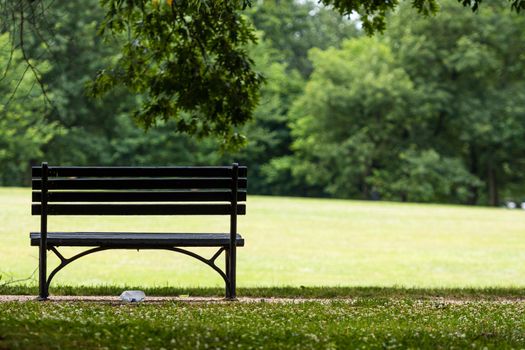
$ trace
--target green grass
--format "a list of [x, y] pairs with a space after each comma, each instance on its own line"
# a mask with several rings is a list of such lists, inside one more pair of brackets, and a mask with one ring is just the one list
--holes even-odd
[[287, 348], [292, 349], [413, 348], [444, 349], [459, 348], [522, 348], [525, 343], [525, 303], [478, 302], [449, 304], [437, 301], [356, 299], [352, 302], [337, 301], [278, 304], [265, 302], [253, 303], [208, 304], [176, 302], [157, 304], [116, 304], [69, 302], [57, 303], [25, 302], [0, 303], [0, 349], [61, 349], [65, 348], [118, 349], [230, 349]]
[[[239, 249], [238, 285], [242, 287], [277, 286], [397, 286], [427, 288], [486, 287], [524, 287], [525, 281], [525, 211], [490, 208], [332, 200], [250, 196], [247, 205], [248, 215], [240, 219], [239, 228], [246, 240], [246, 247]], [[187, 257], [168, 252], [150, 251], [111, 251], [95, 254], [79, 260], [59, 273], [54, 281], [55, 285], [103, 285], [186, 288], [191, 287], [223, 287], [219, 276], [202, 264]], [[22, 279], [31, 275], [38, 263], [37, 247], [29, 247], [28, 232], [39, 229], [39, 217], [30, 217], [30, 189], [2, 188], [0, 194], [0, 274], [4, 275], [1, 281]], [[119, 230], [160, 232], [213, 230], [219, 232], [228, 230], [228, 219], [215, 217], [51, 217], [49, 224], [49, 230]], [[78, 250], [65, 248], [64, 255]], [[56, 263], [58, 259], [51, 259], [50, 267]], [[34, 285], [34, 277], [29, 283]]]
[[[381, 348], [523, 348], [525, 341], [525, 212], [500, 209], [313, 199], [301, 199], [251, 196], [248, 202], [248, 215], [240, 220], [239, 227], [246, 240], [246, 247], [239, 250], [238, 296], [261, 298], [322, 298], [326, 300], [300, 303], [204, 303], [176, 302], [127, 304], [82, 302], [0, 302], [0, 349], [62, 349], [66, 348], [129, 349], [288, 348], [292, 349]], [[218, 276], [201, 264], [186, 257], [165, 252], [110, 251], [89, 256], [68, 267], [58, 275], [51, 289], [53, 295], [118, 295], [123, 289], [143, 289], [148, 296], [223, 296], [223, 286]], [[0, 294], [36, 295], [35, 279], [14, 283], [4, 283], [30, 276], [37, 266], [37, 248], [29, 246], [28, 232], [38, 230], [39, 218], [29, 216], [30, 190], [0, 188]], [[224, 218], [152, 217], [119, 218], [52, 217], [49, 224], [50, 230], [201, 231], [212, 227], [218, 232], [228, 230], [228, 220]], [[64, 249], [66, 255], [79, 250]]]

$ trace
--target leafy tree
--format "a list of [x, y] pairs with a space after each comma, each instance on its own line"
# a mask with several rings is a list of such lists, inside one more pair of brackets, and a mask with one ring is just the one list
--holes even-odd
[[476, 177], [470, 174], [459, 158], [444, 157], [432, 148], [418, 151], [410, 149], [397, 155], [393, 155], [396, 165], [395, 169], [374, 169], [373, 174], [368, 180], [373, 187], [379, 191], [381, 198], [395, 200], [400, 198], [405, 201], [424, 202], [442, 202], [465, 203], [468, 199], [472, 187], [478, 187], [482, 184]]
[[441, 12], [434, 18], [424, 20], [413, 15], [407, 6], [401, 6], [399, 13], [391, 19], [387, 36], [393, 51], [413, 82], [420, 96], [419, 115], [426, 115], [425, 128], [425, 137], [442, 156], [458, 158], [473, 176], [483, 181], [485, 189], [477, 185], [471, 185], [468, 202], [474, 204], [480, 200], [496, 206], [499, 202], [499, 192], [510, 184], [523, 181], [525, 145], [523, 137], [525, 133], [525, 63], [523, 59], [525, 38], [523, 31], [525, 20], [520, 16], [506, 13], [503, 4], [489, 4], [476, 14], [456, 11], [455, 2], [447, 1], [442, 4]]
[[[13, 79], [22, 76], [17, 94], [4, 110], [20, 110], [2, 120], [3, 153], [5, 164], [17, 164], [6, 178], [19, 184], [32, 154], [15, 154], [13, 134], [20, 135], [19, 149], [34, 135], [33, 154], [61, 164], [216, 164], [238, 160], [250, 166], [251, 191], [261, 193], [398, 199], [405, 200], [497, 203], [500, 191], [504, 196], [514, 192], [524, 182], [524, 86], [522, 17], [504, 12], [504, 3], [484, 5], [475, 16], [469, 11], [458, 11], [457, 2], [443, 2], [440, 16], [426, 19], [413, 11], [413, 7], [432, 13], [433, 1], [400, 4], [356, 1], [323, 1], [348, 14], [348, 8], [358, 8], [367, 30], [382, 29], [382, 16], [394, 8], [400, 9], [391, 19], [386, 37], [355, 39], [340, 46], [340, 39], [357, 36], [354, 24], [327, 8], [307, 2], [267, 0], [255, 3], [252, 9], [243, 10], [243, 1], [218, 1], [203, 9], [200, 1], [103, 1], [104, 7], [99, 7], [96, 0], [77, 2], [58, 0], [0, 2], [0, 16], [11, 11], [15, 22], [3, 21], [0, 30], [11, 32], [19, 65], [6, 64], [11, 81], [2, 96], [10, 100]], [[98, 79], [91, 86], [92, 92], [103, 93], [107, 97], [93, 101], [85, 96], [84, 85], [99, 72]], [[216, 153], [217, 148], [245, 142], [241, 134], [247, 135], [246, 149], [236, 153]], [[34, 104], [47, 98], [37, 87], [43, 83], [53, 106], [45, 111]], [[237, 80], [238, 87], [224, 90], [224, 86], [237, 78], [239, 63], [247, 80]], [[148, 134], [137, 128], [128, 116], [138, 109], [137, 122], [150, 127]], [[29, 81], [35, 83], [30, 104], [21, 100]], [[227, 110], [234, 107], [232, 96], [240, 107], [237, 121], [233, 123]], [[233, 63], [223, 58], [230, 52], [236, 61], [233, 71], [220, 70], [221, 65]], [[95, 33], [105, 16], [105, 42]], [[225, 17], [219, 24], [210, 11], [220, 8]], [[314, 68], [303, 97], [290, 109]], [[25, 117], [25, 125], [19, 117], [31, 115], [38, 110], [45, 118]], [[256, 36], [250, 20], [263, 32]], [[205, 138], [209, 135], [219, 135], [219, 142]], [[238, 98], [243, 91], [249, 94], [247, 101]], [[512, 6], [519, 11], [522, 2], [514, 1]], [[197, 141], [182, 134], [202, 136]], [[143, 76], [138, 73], [143, 67], [148, 73]], [[209, 114], [216, 107], [223, 112]], [[221, 88], [209, 90], [212, 83]], [[268, 80], [261, 86], [261, 75]], [[251, 76], [253, 85], [245, 84]], [[478, 3], [462, 2], [473, 7]], [[308, 57], [306, 52], [316, 46]]]
[[236, 152], [229, 152], [225, 158], [229, 160], [234, 159], [249, 167], [250, 175], [250, 189], [251, 193], [275, 194], [277, 190], [268, 183], [267, 176], [263, 169], [269, 164], [272, 159], [284, 155], [291, 154], [290, 145], [292, 140], [288, 123], [288, 113], [292, 103], [302, 92], [304, 81], [296, 70], [287, 72], [288, 66], [282, 62], [283, 53], [273, 48], [268, 41], [261, 39], [258, 44], [250, 47], [250, 55], [255, 58], [255, 66], [267, 79], [260, 92], [260, 103], [254, 112], [254, 118], [245, 125], [241, 130], [247, 137], [246, 147]]
[[501, 6], [492, 5], [475, 15], [467, 12], [458, 14], [453, 2], [444, 2], [440, 14], [429, 20], [413, 14], [408, 5], [404, 5], [389, 24], [391, 29], [384, 38], [375, 40], [364, 38], [347, 42], [341, 50], [312, 51], [314, 71], [302, 97], [293, 111], [293, 131], [296, 156], [291, 165], [306, 182], [322, 186], [327, 194], [346, 197], [377, 197], [416, 201], [441, 201], [467, 203], [487, 202], [493, 205], [498, 205], [498, 190], [523, 181], [525, 119], [523, 42], [523, 18], [512, 14], [505, 14]]
[[46, 146], [46, 160], [58, 164], [109, 164], [112, 158], [110, 148], [111, 140], [125, 137], [117, 126], [116, 118], [121, 115], [128, 115], [137, 105], [135, 96], [131, 96], [118, 89], [102, 99], [93, 100], [86, 95], [85, 87], [98, 70], [114, 61], [118, 53], [118, 42], [103, 43], [96, 31], [105, 12], [98, 6], [98, 0], [88, 0], [80, 2], [63, 0], [56, 0], [51, 4], [53, 11], [48, 12], [48, 26], [40, 28], [38, 35], [27, 36], [26, 49], [32, 51], [34, 56], [42, 55], [52, 57], [52, 67], [41, 77], [53, 95], [52, 103], [53, 109], [48, 112], [47, 119], [59, 123], [65, 131]]
[[417, 118], [406, 118], [406, 113], [411, 103], [415, 103], [412, 83], [404, 70], [395, 64], [395, 59], [388, 46], [373, 38], [361, 38], [345, 42], [341, 50], [333, 48], [323, 51], [316, 49], [311, 51], [314, 72], [306, 86], [304, 95], [297, 100], [291, 113], [292, 119], [292, 133], [295, 138], [293, 146], [301, 164], [293, 163], [297, 175], [302, 175], [307, 183], [320, 184], [329, 195], [340, 197], [356, 197], [369, 198], [371, 190], [367, 179], [375, 168], [383, 167], [392, 162], [392, 156], [410, 142], [409, 131], [417, 122]]
[[216, 151], [217, 146], [215, 141], [209, 139], [197, 141], [185, 135], [176, 134], [176, 125], [173, 121], [161, 122], [150, 128], [147, 132], [141, 129], [126, 115], [120, 115], [115, 118], [115, 129], [119, 131], [120, 136], [110, 139], [108, 147], [104, 152], [108, 157], [108, 164], [115, 165], [140, 165], [147, 166], [158, 165], [158, 166], [187, 164], [198, 165], [223, 164], [223, 155]]
[[203, 2], [199, 0], [177, 1], [126, 1], [102, 0], [101, 4], [107, 11], [101, 30], [125, 39], [119, 59], [108, 69], [100, 71], [91, 89], [94, 94], [99, 95], [107, 92], [118, 84], [123, 84], [133, 92], [144, 96], [141, 108], [136, 117], [147, 127], [153, 125], [158, 118], [165, 120], [174, 119], [179, 131], [198, 136], [219, 135], [227, 144], [240, 145], [244, 139], [234, 130], [249, 120], [258, 101], [258, 90], [263, 78], [252, 69], [252, 60], [248, 57], [245, 47], [256, 40], [253, 30], [239, 10], [248, 5], [241, 1], [215, 1]]
[[[34, 55], [45, 53], [55, 57], [54, 64], [42, 76], [53, 96], [53, 108], [46, 111], [45, 118], [61, 126], [61, 133], [44, 145], [45, 153], [37, 156], [39, 160], [43, 158], [53, 163], [82, 165], [95, 164], [150, 165], [189, 164], [222, 164], [237, 160], [250, 166], [251, 190], [255, 193], [267, 192], [264, 179], [260, 172], [261, 164], [265, 164], [274, 156], [289, 153], [288, 147], [291, 139], [287, 125], [286, 114], [293, 98], [301, 92], [303, 82], [296, 73], [287, 74], [285, 64], [281, 63], [281, 55], [263, 40], [259, 45], [253, 45], [247, 48], [256, 59], [257, 69], [263, 72], [269, 79], [261, 91], [261, 103], [255, 111], [255, 118], [241, 130], [251, 138], [246, 147], [242, 152], [221, 154], [218, 150], [218, 143], [210, 139], [193, 140], [186, 135], [178, 133], [177, 123], [173, 120], [157, 122], [145, 133], [128, 116], [136, 104], [134, 98], [128, 98], [120, 90], [105, 98], [94, 101], [85, 96], [84, 86], [102, 65], [111, 62], [118, 53], [116, 45], [102, 45], [96, 31], [102, 12], [96, 5], [98, 0], [90, 0], [77, 5], [67, 1], [57, 0], [54, 4], [54, 17], [48, 18], [53, 27], [41, 28], [39, 37], [26, 37], [26, 50]], [[26, 159], [21, 163], [26, 170], [30, 161]], [[12, 183], [20, 183], [21, 178], [17, 177]], [[38, 41], [44, 41], [44, 46], [37, 45]]]
[[[145, 96], [136, 115], [143, 125], [151, 126], [158, 120], [175, 119], [178, 131], [200, 136], [215, 135], [223, 139], [226, 145], [240, 145], [244, 139], [236, 130], [250, 119], [258, 100], [258, 90], [263, 80], [261, 76], [253, 70], [253, 65], [246, 52], [246, 45], [255, 41], [254, 31], [242, 14], [251, 4], [251, 0], [216, 0], [212, 1], [194, 0], [100, 0], [106, 16], [101, 31], [111, 37], [122, 39], [121, 54], [117, 61], [100, 71], [91, 89], [93, 93], [98, 95], [106, 93], [118, 85], [124, 85], [134, 92]], [[385, 16], [397, 8], [399, 1], [359, 0], [321, 0], [322, 4], [332, 7], [344, 15], [359, 14], [366, 31], [370, 33], [385, 29]], [[53, 4], [53, 0], [1, 0], [0, 15], [5, 21], [3, 30], [9, 28], [11, 22], [21, 27], [19, 31], [23, 34], [24, 23], [29, 22], [37, 29], [39, 20], [46, 19], [48, 6]], [[429, 14], [436, 12], [438, 8], [437, 0], [414, 0], [411, 5], [420, 13]], [[509, 0], [511, 8], [518, 12], [525, 7], [525, 0]], [[481, 0], [459, 0], [464, 5], [476, 11]]]
[[267, 0], [256, 3], [247, 13], [257, 29], [262, 31], [264, 39], [281, 54], [280, 60], [286, 63], [289, 71], [297, 70], [304, 78], [308, 78], [312, 70], [312, 65], [308, 57], [308, 51], [314, 47], [324, 49], [331, 47], [339, 47], [343, 40], [360, 35], [355, 22], [311, 0], [301, 2], [295, 1]]

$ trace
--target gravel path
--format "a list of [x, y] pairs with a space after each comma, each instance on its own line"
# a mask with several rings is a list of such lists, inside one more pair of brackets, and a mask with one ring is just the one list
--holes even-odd
[[[317, 302], [328, 303], [334, 301], [339, 301], [352, 303], [361, 298], [335, 298], [331, 299], [323, 298], [268, 298], [240, 297], [237, 302], [248, 303], [262, 303], [266, 302], [273, 303], [292, 303]], [[464, 304], [472, 302], [482, 302], [504, 304], [525, 303], [525, 298], [506, 298], [501, 297], [492, 299], [472, 299], [434, 298], [422, 299], [419, 301], [424, 302], [440, 304]], [[200, 303], [229, 303], [231, 302], [220, 297], [170, 297], [146, 296], [145, 300], [140, 303], [154, 303], [177, 302]], [[47, 302], [97, 302], [113, 304], [126, 304], [130, 302], [121, 301], [119, 297], [115, 296], [51, 296]], [[0, 295], [0, 302], [27, 302], [36, 301], [36, 296], [20, 295]]]

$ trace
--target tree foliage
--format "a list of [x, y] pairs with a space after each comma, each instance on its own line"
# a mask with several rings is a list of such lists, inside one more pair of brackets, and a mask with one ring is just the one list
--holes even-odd
[[[12, 38], [7, 34], [0, 34], [0, 170], [0, 185], [11, 185], [18, 184], [23, 179], [28, 177], [28, 167], [30, 160], [40, 158], [44, 154], [43, 147], [59, 132], [56, 123], [48, 122], [41, 117], [45, 107], [41, 90], [37, 86], [34, 76], [28, 73], [29, 67], [25, 64], [20, 50], [13, 50], [11, 44]], [[46, 65], [42, 62], [41, 69], [45, 69]]]
[[[100, 4], [105, 12], [105, 17], [100, 30], [109, 40], [116, 39], [120, 46], [120, 57], [99, 72], [90, 88], [91, 93], [98, 96], [103, 95], [117, 86], [126, 86], [130, 92], [141, 96], [140, 106], [135, 113], [136, 118], [144, 127], [150, 127], [160, 120], [174, 119], [178, 132], [196, 136], [214, 135], [223, 141], [223, 146], [238, 146], [244, 143], [244, 138], [237, 130], [250, 119], [258, 102], [258, 92], [264, 78], [255, 71], [246, 51], [246, 45], [255, 41], [254, 29], [248, 23], [244, 15], [251, 4], [250, 0], [101, 0]], [[43, 23], [47, 24], [48, 13], [53, 11], [54, 0], [0, 0], [0, 16], [4, 21], [1, 30], [19, 26], [21, 50], [25, 52], [23, 37], [29, 23], [32, 34], [39, 35]], [[398, 0], [389, 1], [373, 0], [321, 0], [322, 4], [344, 15], [356, 14], [360, 16], [364, 29], [369, 33], [385, 30], [385, 17], [399, 6]], [[420, 14], [427, 15], [435, 13], [439, 8], [437, 0], [414, 0], [411, 4]], [[458, 0], [462, 4], [476, 11], [482, 0]], [[510, 7], [518, 12], [525, 7], [525, 0], [509, 0]], [[296, 55], [302, 72], [308, 74], [309, 66], [300, 55]], [[34, 68], [33, 72], [38, 80], [41, 74]], [[264, 7], [268, 0], [261, 2]]]
[[359, 38], [348, 42], [339, 50], [311, 51], [314, 71], [303, 96], [297, 102], [292, 115], [296, 154], [295, 169], [303, 169], [305, 181], [323, 185], [324, 192], [341, 197], [383, 198], [416, 201], [443, 201], [465, 203], [487, 202], [497, 206], [501, 189], [522, 179], [525, 149], [524, 76], [525, 67], [523, 45], [525, 38], [520, 28], [525, 24], [521, 16], [505, 14], [502, 5], [489, 5], [477, 14], [458, 12], [453, 2], [443, 2], [440, 13], [435, 18], [425, 19], [413, 14], [408, 5], [404, 5], [392, 19], [385, 37], [376, 39]]
[[[499, 202], [499, 195], [502, 185], [518, 181], [525, 170], [523, 166], [525, 146], [523, 139], [525, 132], [524, 95], [525, 63], [523, 59], [525, 37], [522, 29], [525, 23], [522, 16], [506, 14], [503, 4], [487, 4], [476, 16], [467, 12], [457, 13], [452, 2], [444, 2], [440, 15], [427, 21], [414, 17], [407, 8], [402, 8], [400, 16], [393, 17], [388, 36], [401, 64], [405, 67], [421, 96], [420, 113], [427, 116], [426, 123], [429, 132], [427, 137], [442, 154], [460, 158], [469, 172], [484, 183], [483, 191], [478, 193], [479, 187], [472, 187], [469, 202], [473, 203], [481, 199], [495, 205]], [[408, 27], [404, 24], [408, 21], [412, 24]]]
[[354, 21], [342, 16], [330, 9], [310, 0], [301, 2], [294, 1], [266, 0], [256, 3], [248, 12], [249, 16], [256, 28], [262, 32], [263, 38], [267, 41], [278, 51], [280, 56], [279, 60], [286, 64], [288, 71], [298, 71], [306, 80], [312, 71], [312, 65], [308, 57], [308, 51], [312, 48], [326, 49], [330, 47], [340, 47], [342, 40], [361, 35]]
[[[0, 69], [0, 183], [5, 184], [26, 184], [29, 164], [44, 159], [56, 164], [168, 165], [183, 164], [227, 164], [235, 160], [250, 167], [250, 192], [266, 194], [374, 198], [411, 201], [497, 204], [501, 198], [524, 199], [525, 165], [525, 78], [523, 17], [509, 11], [505, 1], [484, 4], [476, 13], [461, 9], [455, 0], [441, 1], [437, 17], [420, 16], [412, 3], [394, 4], [397, 12], [386, 11], [388, 28], [383, 36], [365, 37], [356, 23], [317, 3], [269, 0], [255, 2], [243, 11], [241, 2], [230, 3], [234, 22], [215, 24], [231, 36], [241, 25], [246, 37], [226, 49], [239, 55], [258, 79], [266, 77], [253, 101], [259, 100], [255, 109], [239, 111], [247, 118], [233, 126], [225, 113], [213, 121], [205, 108], [227, 108], [236, 89], [206, 90], [207, 97], [197, 93], [214, 80], [208, 75], [219, 68], [221, 47], [210, 46], [213, 42], [227, 44], [203, 20], [214, 22], [208, 9], [196, 8], [197, 1], [106, 1], [103, 9], [97, 0], [78, 2], [56, 0], [1, 2], [0, 10], [14, 9], [14, 22], [0, 23], [9, 36], [1, 36]], [[243, 139], [240, 135], [247, 136], [246, 147], [237, 152], [217, 152]], [[90, 91], [102, 94], [96, 101], [85, 96], [85, 85], [100, 72]], [[218, 85], [234, 79], [233, 72], [220, 71]], [[202, 100], [206, 107], [193, 109], [189, 95]], [[188, 79], [194, 62], [202, 79]], [[142, 116], [147, 105], [157, 106], [147, 118]], [[203, 52], [198, 41], [204, 37], [208, 40]], [[102, 24], [105, 29], [103, 38], [95, 34]], [[137, 127], [136, 122], [150, 126], [147, 132]], [[180, 101], [179, 87], [188, 98]], [[197, 14], [180, 17], [189, 10]], [[106, 13], [114, 3], [114, 14]], [[179, 61], [185, 51], [187, 61]], [[191, 29], [191, 36], [181, 33]], [[239, 98], [237, 106], [245, 106]]]
[[164, 120], [175, 119], [178, 131], [198, 136], [219, 135], [227, 144], [240, 144], [243, 140], [235, 129], [250, 119], [258, 100], [258, 90], [263, 78], [254, 69], [245, 47], [257, 40], [252, 29], [240, 12], [249, 4], [244, 1], [231, 0], [209, 1], [190, 0], [186, 1], [134, 1], [104, 0], [101, 3], [107, 13], [101, 27], [101, 33], [122, 38], [124, 42], [119, 59], [113, 64], [99, 73], [91, 87], [92, 94], [99, 95], [120, 84], [143, 96], [142, 106], [136, 116], [146, 127], [153, 125], [158, 118]]
[[351, 197], [361, 194], [365, 199], [371, 195], [368, 181], [374, 169], [390, 166], [392, 157], [411, 142], [409, 132], [418, 125], [416, 118], [411, 118], [405, 113], [415, 101], [413, 85], [405, 71], [396, 65], [394, 56], [388, 46], [374, 38], [361, 38], [345, 42], [342, 49], [312, 50], [311, 57], [314, 67], [314, 71], [302, 97], [296, 101], [292, 112], [294, 143], [294, 150], [303, 163], [299, 168], [303, 170], [305, 181], [312, 183], [321, 184], [330, 195], [341, 197]]
[[[383, 32], [386, 27], [386, 19], [387, 15], [393, 12], [401, 3], [397, 0], [388, 1], [378, 0], [320, 0], [325, 5], [332, 6], [343, 15], [349, 15], [353, 13], [358, 13], [363, 22], [363, 26], [366, 31], [371, 34], [378, 31]], [[437, 0], [413, 0], [410, 5], [416, 9], [419, 14], [427, 15], [435, 14], [440, 9], [440, 2]], [[470, 8], [476, 12], [483, 0], [456, 0], [463, 5]], [[512, 9], [519, 12], [525, 8], [525, 0], [508, 0]]]
[[[176, 120], [178, 131], [198, 136], [217, 135], [228, 145], [236, 146], [243, 142], [243, 137], [235, 129], [250, 120], [258, 99], [258, 90], [263, 78], [255, 72], [244, 47], [255, 40], [253, 29], [242, 15], [243, 11], [251, 5], [250, 0], [217, 0], [213, 1], [193, 0], [176, 1], [144, 0], [102, 0], [101, 4], [106, 11], [106, 18], [102, 25], [102, 33], [127, 36], [126, 42], [121, 49], [122, 56], [114, 65], [100, 73], [92, 86], [92, 92], [97, 95], [106, 92], [118, 84], [123, 84], [133, 91], [144, 95], [144, 100], [136, 118], [147, 127], [159, 119], [166, 120], [172, 118]], [[334, 8], [344, 15], [358, 13], [368, 34], [385, 29], [385, 16], [399, 5], [397, 1], [359, 0], [322, 0], [323, 4]], [[424, 15], [435, 13], [438, 8], [437, 0], [416, 0], [411, 5]], [[481, 0], [461, 0], [464, 5], [476, 10]], [[525, 5], [523, 0], [512, 0], [511, 5], [517, 12]]]

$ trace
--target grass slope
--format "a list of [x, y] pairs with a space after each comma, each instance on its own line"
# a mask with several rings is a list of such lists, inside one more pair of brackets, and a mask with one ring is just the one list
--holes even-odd
[[[525, 212], [488, 208], [351, 201], [322, 199], [306, 199], [250, 196], [247, 205], [248, 216], [240, 218], [239, 229], [246, 240], [246, 247], [239, 249], [238, 281], [239, 287], [278, 286], [399, 286], [429, 288], [454, 287], [524, 287], [525, 281]], [[185, 288], [194, 286], [222, 288], [219, 276], [205, 266], [187, 257], [167, 252], [110, 251], [96, 254], [79, 260], [57, 275], [53, 285], [104, 285]], [[0, 272], [3, 276], [1, 282], [29, 277], [38, 265], [37, 247], [29, 247], [28, 233], [39, 229], [39, 218], [30, 216], [30, 190], [3, 188], [0, 192]], [[49, 224], [49, 230], [93, 230], [108, 231], [117, 230], [162, 232], [177, 231], [206, 231], [227, 232], [228, 218], [164, 217], [146, 217], [51, 217]], [[66, 255], [77, 250], [62, 249]], [[56, 264], [58, 259], [51, 259], [49, 266]]]

